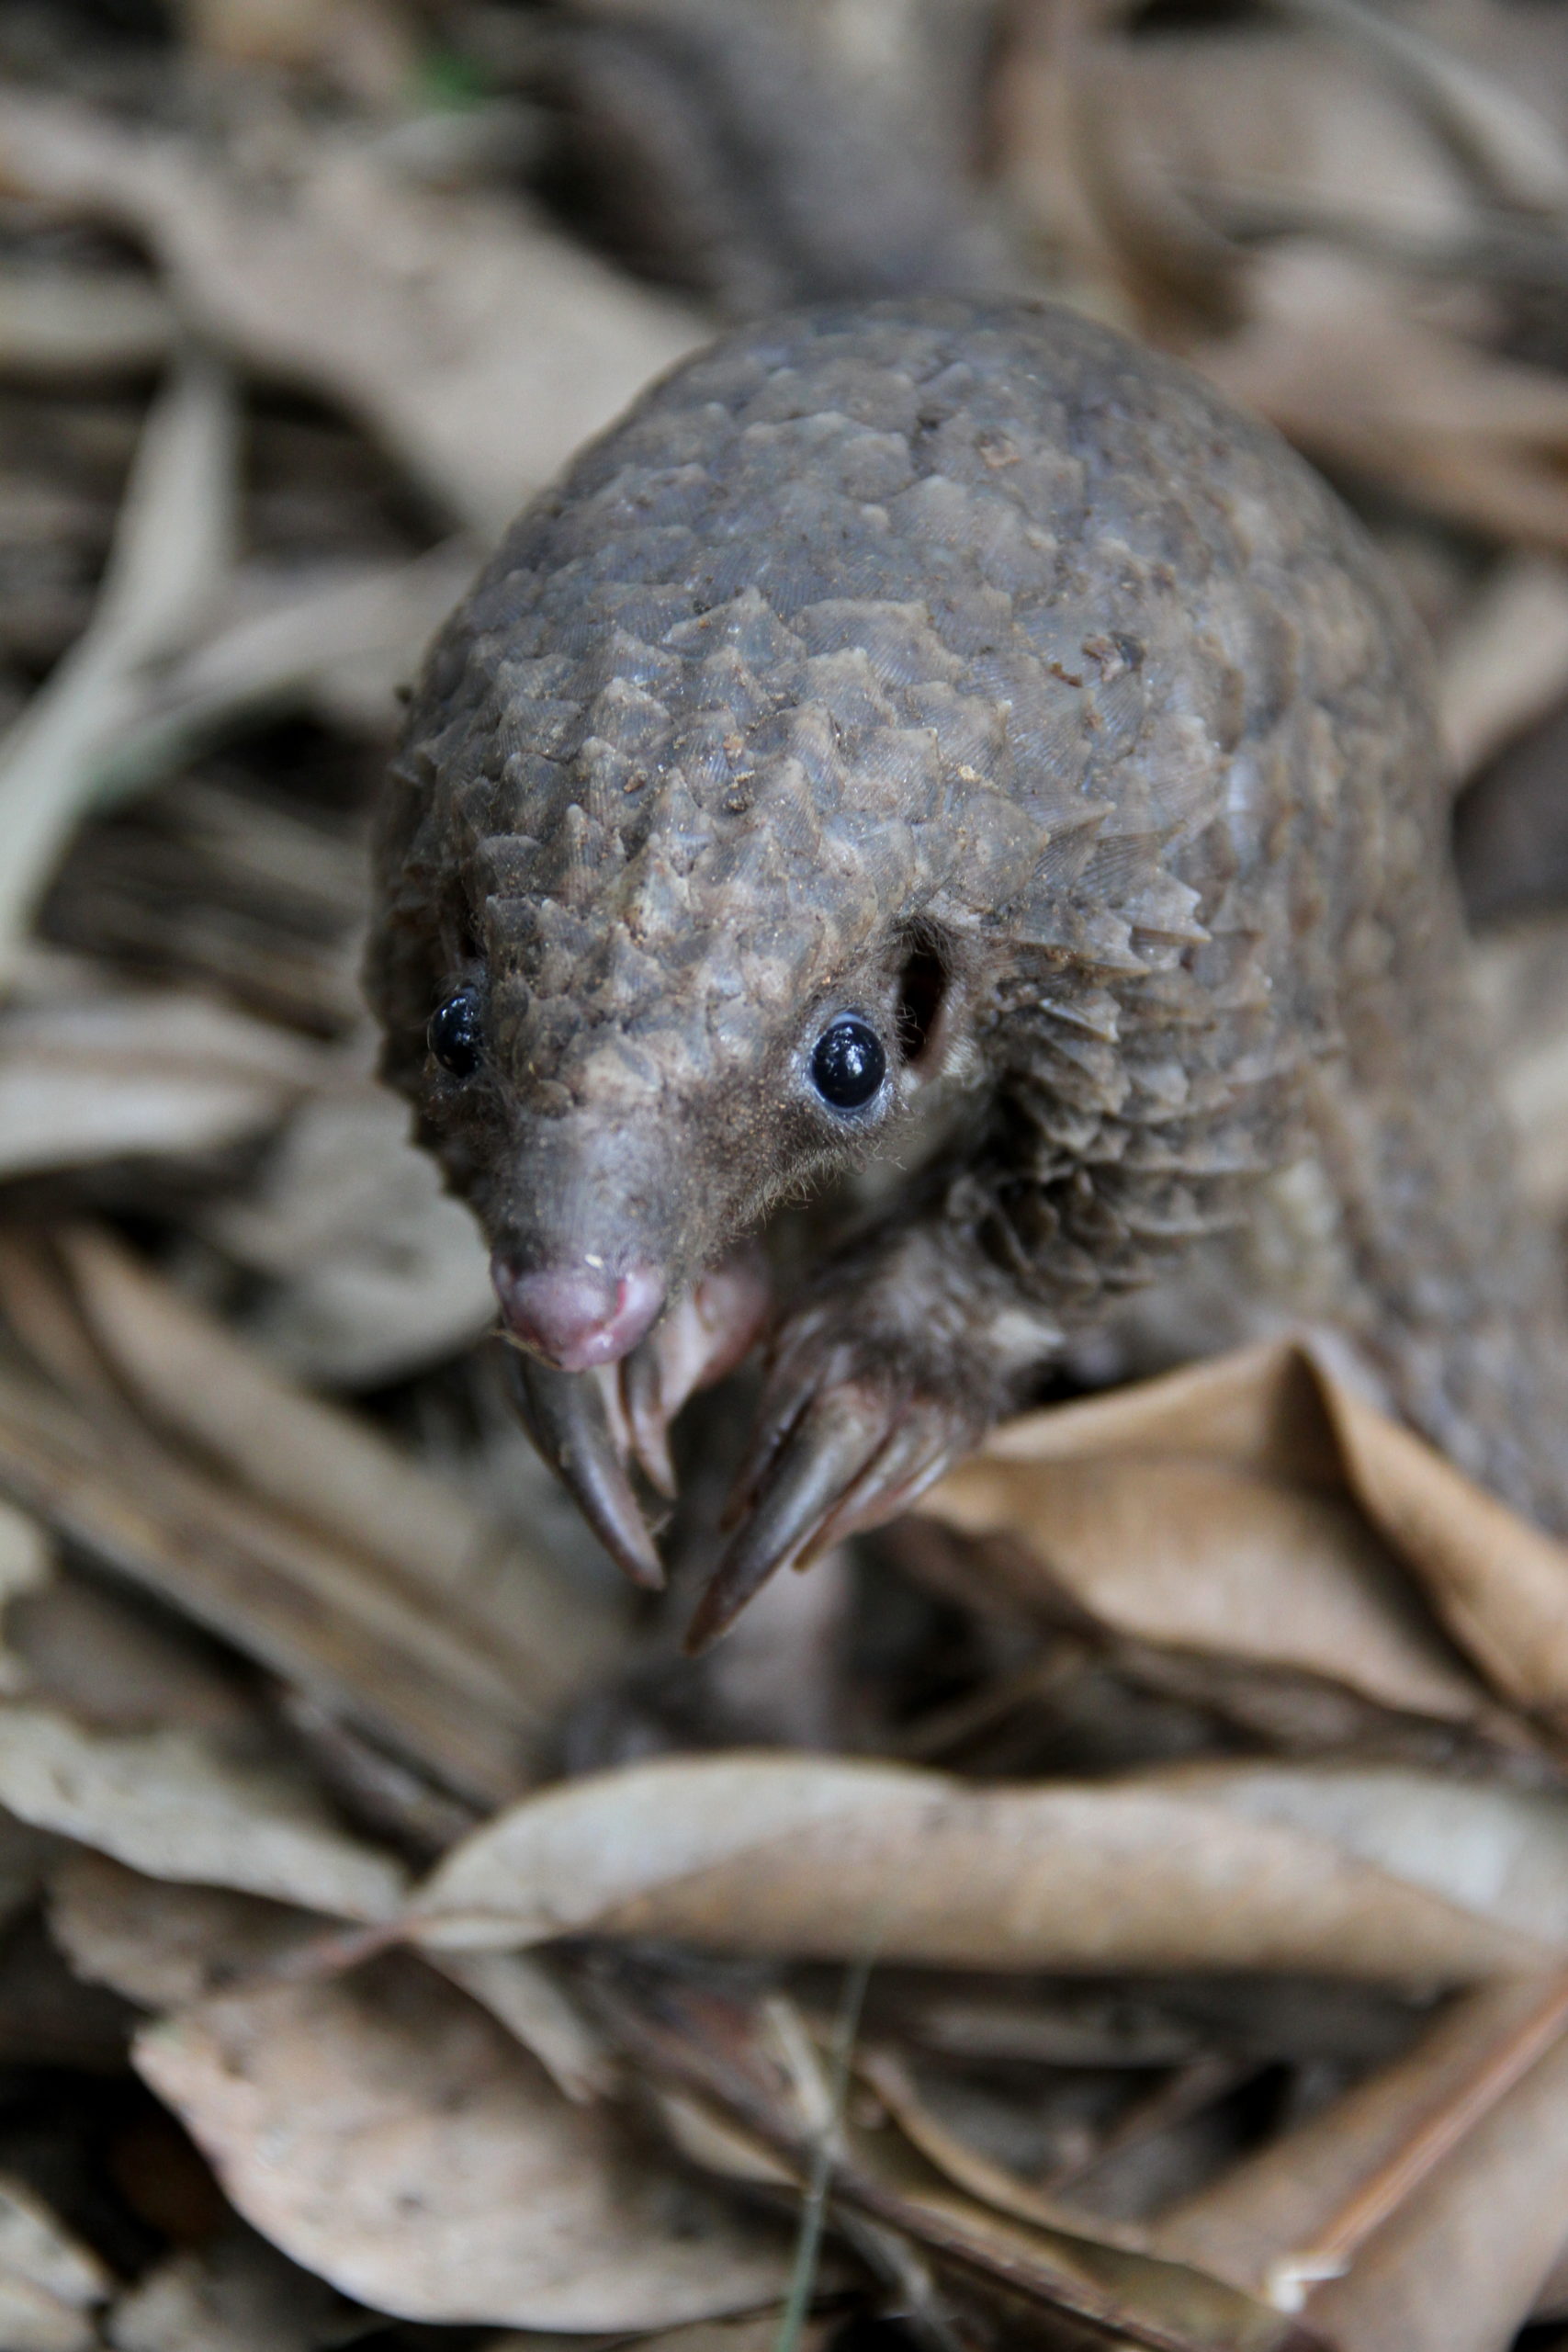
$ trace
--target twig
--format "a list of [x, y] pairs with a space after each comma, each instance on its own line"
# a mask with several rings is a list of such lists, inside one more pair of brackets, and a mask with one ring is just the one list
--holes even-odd
[[1415, 2191], [1459, 2143], [1558, 2041], [1568, 2025], [1568, 1972], [1552, 1977], [1538, 2006], [1488, 2053], [1472, 2075], [1433, 2110], [1390, 2158], [1371, 2172], [1318, 2233], [1312, 2245], [1283, 2256], [1269, 2266], [1265, 2287], [1266, 2299], [1277, 2309], [1291, 2314], [1302, 2310], [1312, 2285], [1344, 2275], [1360, 2246]]

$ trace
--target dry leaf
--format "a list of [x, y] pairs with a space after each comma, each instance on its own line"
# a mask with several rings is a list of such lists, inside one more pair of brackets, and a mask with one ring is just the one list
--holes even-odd
[[9, 2352], [89, 2352], [99, 2340], [91, 2314], [64, 2302], [28, 2278], [0, 2268], [0, 2337]]
[[241, 1770], [194, 1735], [171, 1733], [125, 1737], [96, 1736], [38, 1706], [0, 1706], [0, 1804], [29, 1825], [96, 1848], [152, 1876], [243, 1889], [343, 1918], [378, 1920], [396, 1910], [404, 1875], [393, 1860], [338, 1829], [299, 1785]]
[[1443, 1983], [1545, 1962], [1542, 1945], [1344, 1855], [1320, 1837], [1255, 1822], [1156, 1784], [979, 1789], [906, 1767], [795, 1756], [741, 1754], [650, 1762], [553, 1788], [497, 1815], [449, 1854], [412, 1898], [411, 1929], [434, 1950], [515, 1949], [573, 1932], [676, 1939], [713, 1950], [998, 1969], [1289, 1968], [1398, 1983]]
[[1568, 2314], [1568, 2242], [1565, 2242], [1547, 2276], [1539, 2289], [1531, 2317], [1538, 2321], [1561, 2319]]
[[1456, 2004], [1411, 2052], [1162, 2218], [1152, 2233], [1159, 2249], [1298, 2309], [1347, 2352], [1493, 2352], [1526, 2320], [1562, 2241], [1564, 2185], [1568, 2177], [1568, 2045], [1564, 2045], [1562, 1979], [1495, 1986]]
[[572, 2105], [485, 2013], [412, 1959], [392, 1956], [342, 1982], [281, 1987], [211, 2002], [144, 2031], [135, 2048], [138, 2069], [194, 2132], [240, 2212], [295, 2260], [373, 2307], [423, 2321], [577, 2330], [641, 2330], [777, 2301], [788, 2259], [784, 2241], [750, 2228], [627, 2135], [604, 2108]]
[[107, 2299], [112, 2289], [112, 2277], [100, 2259], [65, 2227], [26, 2182], [0, 2176], [0, 2268], [13, 2278], [23, 2278], [73, 2311], [85, 2312]]
[[1568, 1210], [1568, 1036], [1562, 1007], [1568, 999], [1568, 932], [1554, 912], [1511, 924], [1477, 943], [1472, 968], [1495, 1036], [1502, 1043], [1498, 1072], [1501, 1095], [1519, 1139], [1518, 1171], [1522, 1187], [1540, 1216], [1558, 1221]]
[[1346, 2277], [1330, 2280], [1307, 2298], [1303, 2316], [1347, 2352], [1497, 2352], [1526, 2321], [1563, 2242], [1563, 2213], [1568, 2201], [1568, 2042], [1561, 2040], [1469, 2133], [1422, 2185], [1362, 2246]]
[[[49, 1906], [51, 1929], [79, 1978], [106, 1984], [147, 2010], [180, 2009], [231, 1987], [236, 1979], [264, 1977], [321, 1938], [321, 1918], [272, 1900], [212, 1885], [169, 1885], [90, 1849], [67, 1853], [51, 1874]], [[581, 2104], [614, 2087], [614, 2062], [602, 2039], [545, 1964], [523, 1954], [439, 1955], [439, 1972], [487, 2009], [540, 2064], [565, 2097]]]
[[1415, 102], [1486, 192], [1513, 206], [1561, 215], [1568, 204], [1568, 151], [1559, 130], [1530, 96], [1512, 87], [1492, 68], [1490, 59], [1471, 60], [1418, 25], [1402, 22], [1358, 0], [1289, 0], [1296, 15], [1362, 47], [1378, 64], [1393, 68]]
[[[783, 2309], [767, 2309], [737, 2318], [700, 2321], [634, 2339], [637, 2352], [777, 2352]], [[508, 2335], [490, 2341], [484, 2352], [578, 2352], [581, 2341], [558, 2340], [553, 2344], [534, 2332], [525, 2335]], [[799, 2352], [819, 2352], [833, 2331], [832, 2317], [805, 2320], [798, 2337]]]
[[1183, 2265], [1151, 2256], [1124, 2235], [1021, 2218], [981, 2202], [948, 2178], [908, 2135], [859, 2125], [851, 2109], [833, 2119], [829, 2082], [795, 2011], [774, 1999], [751, 2015], [668, 1985], [655, 2006], [609, 1995], [606, 2005], [628, 2050], [664, 2086], [660, 2103], [694, 2154], [736, 2179], [775, 2179], [781, 2160], [796, 2179], [805, 2179], [827, 2153], [829, 2187], [837, 2211], [857, 2222], [854, 2239], [871, 2257], [886, 2249], [888, 2229], [929, 2256], [943, 2291], [934, 2307], [947, 2324], [951, 2295], [972, 2296], [977, 2282], [993, 2325], [998, 2300], [1018, 2325], [1020, 2343], [1038, 2341], [1040, 2309], [1088, 2320], [1114, 2344], [1155, 2347], [1156, 2352], [1324, 2352], [1318, 2342], [1259, 2301]]
[[237, 1662], [218, 1657], [201, 1633], [75, 1569], [60, 1569], [46, 1584], [18, 1595], [5, 1619], [6, 1649], [0, 1656], [7, 1695], [54, 1708], [81, 1726], [111, 1733], [189, 1730], [211, 1736], [237, 1754], [254, 1745], [263, 1716], [256, 1690]]
[[1501, 1782], [1463, 1781], [1407, 1769], [1329, 1763], [1302, 1768], [1215, 1762], [1176, 1770], [1163, 1776], [1165, 1785], [1183, 1789], [1252, 1820], [1281, 1823], [1325, 1838], [1345, 1851], [1545, 1945], [1568, 1952], [1568, 1793], [1557, 1789], [1522, 1789]]
[[0, 271], [0, 374], [9, 380], [37, 378], [49, 385], [101, 373], [112, 376], [152, 366], [165, 357], [175, 338], [175, 321], [169, 304], [151, 280], [126, 269], [46, 272], [10, 268]]
[[406, 1110], [358, 1071], [316, 1094], [290, 1121], [255, 1193], [220, 1203], [204, 1222], [213, 1241], [242, 1263], [269, 1277], [268, 1289], [243, 1326], [270, 1358], [296, 1377], [322, 1384], [364, 1386], [400, 1378], [475, 1343], [494, 1321], [494, 1299], [485, 1250], [470, 1214], [445, 1190], [432, 1159], [410, 1142]]
[[[1390, 1551], [1402, 1562], [1450, 1635], [1503, 1697], [1549, 1716], [1568, 1709], [1568, 1550], [1506, 1510], [1425, 1442], [1348, 1388], [1307, 1340], [1286, 1340], [1237, 1351], [1112, 1394], [1024, 1416], [995, 1434], [978, 1457], [945, 1480], [922, 1504], [974, 1532], [1004, 1530], [1028, 1544], [1043, 1524], [1049, 1507], [1037, 1510], [1030, 1465], [1043, 1465], [1045, 1493], [1059, 1465], [1133, 1460], [1221, 1465], [1311, 1492], [1337, 1486], [1349, 1492]], [[1167, 1588], [1120, 1570], [1113, 1578], [1095, 1563], [1115, 1592], [1134, 1591], [1144, 1608], [1161, 1599], [1169, 1626], [1179, 1623]], [[1379, 1643], [1386, 1667], [1397, 1617]], [[1200, 1624], [1209, 1619], [1208, 1608], [1194, 1602]]]
[[50, 1876], [49, 1918], [51, 1934], [80, 1980], [107, 1986], [142, 2008], [156, 2012], [187, 2007], [231, 1985], [237, 1977], [264, 1974], [321, 1936], [321, 1918], [266, 1898], [219, 1886], [180, 1884], [150, 1877], [88, 1848], [66, 1852]]
[[[550, 1713], [615, 1653], [619, 1597], [590, 1596], [362, 1423], [281, 1384], [255, 1354], [102, 1238], [74, 1249], [101, 1329], [119, 1353], [111, 1374], [43, 1249], [0, 1242], [0, 1303], [51, 1376], [0, 1366], [0, 1484], [76, 1543], [144, 1584], [457, 1791], [492, 1802], [515, 1791]], [[125, 1388], [142, 1391], [156, 1421], [130, 1409]], [[234, 1471], [264, 1489], [249, 1494]]]
[[12, 1697], [31, 1689], [33, 1676], [28, 1660], [17, 1649], [17, 1618], [13, 1604], [46, 1601], [58, 1582], [52, 1544], [44, 1527], [35, 1519], [0, 1499], [0, 1697]]
[[1044, 1461], [984, 1458], [964, 1466], [920, 1506], [967, 1534], [1008, 1532], [1028, 1548], [988, 1566], [1011, 1596], [1039, 1610], [1061, 1591], [1102, 1626], [1119, 1635], [1328, 1678], [1382, 1706], [1458, 1721], [1474, 1718], [1485, 1703], [1485, 1692], [1461, 1668], [1376, 1533], [1345, 1498], [1285, 1486], [1218, 1462], [1139, 1454], [1130, 1450], [1109, 1457]]
[[410, 561], [344, 564], [337, 560], [279, 571], [254, 562], [230, 575], [202, 627], [168, 660], [138, 672], [113, 741], [95, 748], [85, 763], [96, 803], [109, 806], [167, 777], [229, 733], [303, 709], [349, 731], [383, 742], [396, 730], [397, 690], [415, 673], [425, 645], [474, 576], [479, 553], [473, 542], [458, 538]]
[[1498, 2050], [1541, 2007], [1541, 1980], [1526, 1978], [1483, 1988], [1452, 2003], [1410, 2051], [1165, 2213], [1151, 2228], [1152, 2242], [1172, 2257], [1196, 2264], [1255, 2293], [1285, 2297], [1298, 2307], [1317, 2269], [1354, 2261], [1358, 2242], [1342, 2232], [1342, 2216], [1354, 2213], [1368, 2187], [1389, 2176], [1426, 2127], [1450, 2112]]
[[85, 2352], [99, 2340], [92, 2314], [112, 2291], [114, 2281], [100, 2259], [71, 2232], [29, 2186], [22, 2180], [0, 2175], [0, 2338], [8, 2352]]
[[1515, 1515], [1408, 1430], [1393, 1422], [1319, 1368], [1319, 1385], [1343, 1453], [1348, 1480], [1375, 1524], [1413, 1570], [1447, 1629], [1503, 1695], [1553, 1720], [1568, 1721], [1568, 1550]]
[[615, 2086], [615, 2063], [602, 2038], [543, 1963], [524, 1953], [491, 1952], [429, 1954], [440, 1973], [485, 2008], [537, 2060], [564, 2096], [581, 2104], [604, 2094]]
[[1392, 487], [1437, 513], [1528, 547], [1568, 548], [1568, 489], [1562, 481], [1562, 455], [1568, 443], [1568, 385], [1546, 371], [1506, 361], [1425, 321], [1403, 277], [1320, 244], [1283, 241], [1249, 266], [1249, 322], [1228, 339], [1210, 341], [1190, 356], [1230, 398], [1265, 416], [1316, 460]]
[[292, 141], [275, 115], [263, 153], [250, 162], [236, 139], [204, 152], [176, 136], [137, 134], [89, 111], [29, 92], [0, 105], [0, 183], [36, 200], [109, 220], [151, 243], [181, 312], [263, 373], [296, 379], [351, 406], [452, 511], [489, 538], [586, 437], [608, 423], [651, 375], [673, 364], [704, 339], [703, 326], [675, 301], [639, 288], [550, 230], [518, 203], [418, 187], [367, 140], [316, 123]]
[[106, 2326], [114, 2352], [318, 2352], [324, 2345], [351, 2342], [364, 2322], [327, 2285], [297, 2267], [251, 2233], [235, 2228], [198, 2252], [182, 2252], [157, 2263], [116, 2303]]
[[496, 1645], [452, 1623], [449, 1605], [400, 1591], [383, 1562], [331, 1546], [300, 1523], [255, 1505], [162, 1450], [150, 1436], [0, 1368], [0, 1486], [22, 1498], [62, 1536], [224, 1638], [400, 1754], [411, 1756], [446, 1787], [491, 1802], [520, 1785], [543, 1724], [539, 1708], [496, 1663]]
[[382, 1558], [401, 1578], [440, 1596], [454, 1619], [471, 1613], [522, 1687], [558, 1702], [614, 1653], [614, 1616], [542, 1558], [526, 1555], [519, 1544], [385, 1441], [369, 1424], [291, 1387], [215, 1319], [198, 1310], [105, 1235], [80, 1231], [62, 1237], [62, 1248], [95, 1335], [153, 1415], [226, 1464], [248, 1490], [310, 1521], [342, 1544]]
[[1439, 137], [1389, 82], [1346, 51], [1277, 23], [1246, 40], [1172, 36], [1154, 45], [1126, 44], [1122, 52], [1122, 100], [1156, 152], [1163, 173], [1179, 187], [1201, 192], [1206, 210], [1224, 219], [1245, 207], [1287, 218], [1327, 210], [1336, 221], [1428, 246], [1454, 243], [1472, 227], [1475, 210], [1461, 171]]

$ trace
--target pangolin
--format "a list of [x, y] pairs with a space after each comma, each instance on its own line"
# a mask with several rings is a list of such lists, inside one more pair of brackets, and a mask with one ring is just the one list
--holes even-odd
[[[367, 988], [385, 1031], [385, 1069], [485, 1233], [525, 1421], [623, 1566], [650, 1583], [660, 1572], [634, 1480], [669, 1490], [668, 1422], [689, 1393], [761, 1344], [766, 1379], [726, 1554], [699, 1606], [693, 1640], [711, 1639], [771, 1573], [897, 1510], [1155, 1283], [1223, 1267], [1238, 1320], [1300, 1312], [1334, 1326], [1391, 1404], [1481, 1481], [1551, 1528], [1568, 1521], [1562, 1305], [1551, 1242], [1523, 1210], [1467, 989], [1427, 644], [1377, 551], [1307, 465], [1182, 367], [1059, 307], [931, 295], [819, 308], [737, 331], [655, 385], [522, 516], [434, 648], [412, 705], [380, 824]], [[768, 1305], [756, 1245], [785, 1234]]]

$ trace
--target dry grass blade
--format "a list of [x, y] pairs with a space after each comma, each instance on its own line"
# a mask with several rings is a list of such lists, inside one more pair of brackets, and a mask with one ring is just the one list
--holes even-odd
[[795, 2027], [795, 2035], [817, 2112], [809, 2171], [804, 2185], [798, 2231], [787, 2292], [772, 2352], [799, 2352], [817, 2287], [832, 2171], [841, 2145], [843, 2120], [854, 2049], [873, 1962], [863, 1955], [846, 1973], [835, 2018], [829, 2072], [824, 2074], [808, 2037], [793, 2009], [786, 2011]]
[[191, 355], [183, 358], [146, 424], [94, 622], [0, 745], [0, 831], [7, 850], [0, 874], [0, 980], [8, 980], [39, 898], [64, 846], [93, 800], [98, 760], [124, 724], [134, 673], [150, 659], [173, 650], [199, 622], [229, 561], [236, 475], [234, 397], [226, 371], [211, 357]]
[[414, 1895], [409, 1929], [434, 1950], [520, 1948], [570, 1933], [677, 1939], [712, 1950], [853, 1961], [873, 1940], [888, 1960], [992, 1969], [1292, 1968], [1391, 1982], [1450, 1983], [1544, 1962], [1542, 1943], [1354, 1860], [1321, 1837], [1244, 1819], [1156, 1783], [977, 1789], [909, 1768], [799, 1757], [738, 1754], [649, 1763], [553, 1788], [502, 1812], [455, 1849]]

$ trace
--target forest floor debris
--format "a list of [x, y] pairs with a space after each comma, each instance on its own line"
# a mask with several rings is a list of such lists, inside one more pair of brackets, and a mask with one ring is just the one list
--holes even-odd
[[[1188, 1365], [1015, 1421], [905, 1521], [773, 1589], [707, 1660], [679, 1654], [689, 1594], [630, 1596], [528, 1452], [505, 1400], [479, 1245], [379, 1093], [355, 978], [367, 813], [418, 650], [518, 503], [654, 374], [729, 318], [773, 300], [941, 282], [1056, 294], [1181, 354], [1291, 434], [1359, 508], [1434, 632], [1477, 969], [1537, 1205], [1568, 1214], [1568, 28], [1524, 0], [1298, 0], [1273, 11], [1072, 0], [28, 0], [0, 17], [0, 2340], [14, 2352], [813, 2352], [1121, 2344], [1189, 2352], [1547, 2352], [1568, 2329], [1568, 1558], [1375, 1410], [1310, 1337]], [[697, 1512], [723, 1486], [719, 1420], [682, 1439]]]

